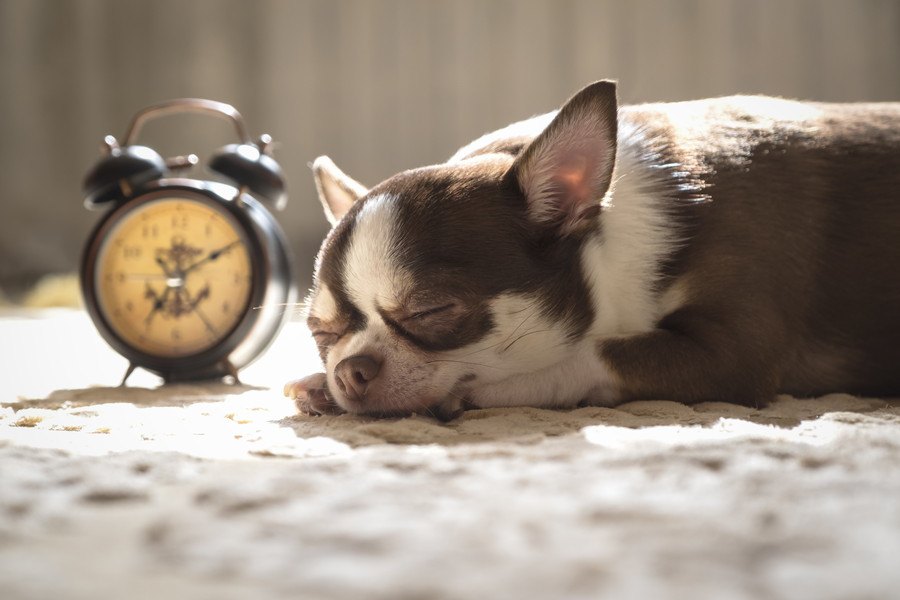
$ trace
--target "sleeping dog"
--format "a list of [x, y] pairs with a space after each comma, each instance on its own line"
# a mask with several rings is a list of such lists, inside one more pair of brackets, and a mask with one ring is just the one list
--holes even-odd
[[447, 420], [467, 407], [610, 405], [636, 399], [668, 399], [691, 403], [714, 400], [759, 406], [779, 392], [806, 395], [840, 392], [896, 395], [900, 390], [900, 104], [828, 104], [749, 96], [619, 107], [614, 81], [599, 81], [579, 91], [557, 111], [508, 126], [462, 147], [446, 163], [404, 171], [367, 190], [323, 156], [312, 164], [316, 183], [331, 229], [317, 258], [315, 284], [308, 300], [308, 322], [326, 370], [287, 384], [285, 390], [305, 413], [345, 412], [377, 415], [428, 414]]

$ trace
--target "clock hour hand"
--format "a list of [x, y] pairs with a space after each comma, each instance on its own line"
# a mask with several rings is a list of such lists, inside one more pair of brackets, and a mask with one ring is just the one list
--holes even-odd
[[215, 261], [222, 255], [241, 243], [241, 240], [236, 240], [222, 247], [212, 251], [205, 257], [185, 268], [182, 274], [186, 274], [206, 263]]

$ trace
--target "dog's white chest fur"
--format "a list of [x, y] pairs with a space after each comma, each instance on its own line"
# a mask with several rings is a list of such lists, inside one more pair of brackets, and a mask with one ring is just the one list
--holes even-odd
[[659, 279], [660, 266], [678, 242], [666, 209], [665, 187], [639, 154], [639, 132], [627, 125], [620, 124], [617, 160], [612, 187], [601, 203], [602, 235], [585, 243], [581, 255], [585, 276], [590, 287], [596, 316], [591, 331], [595, 338], [649, 331], [663, 314], [674, 308], [668, 298], [660, 298], [655, 287]]

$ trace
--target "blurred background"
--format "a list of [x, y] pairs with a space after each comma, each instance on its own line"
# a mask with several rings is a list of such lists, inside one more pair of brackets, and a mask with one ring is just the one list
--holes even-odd
[[[0, 290], [13, 299], [44, 274], [75, 272], [81, 247], [100, 215], [82, 208], [81, 178], [99, 156], [99, 143], [107, 132], [122, 137], [132, 115], [142, 107], [174, 97], [205, 97], [232, 103], [243, 113], [253, 136], [268, 131], [278, 143], [275, 154], [285, 170], [290, 197], [288, 206], [278, 217], [293, 243], [299, 288], [309, 287], [314, 254], [327, 229], [307, 165], [319, 154], [328, 154], [350, 175], [369, 186], [403, 169], [446, 160], [458, 147], [490, 129], [555, 108], [582, 85], [600, 78], [618, 78], [622, 102], [677, 100], [738, 93], [758, 93], [827, 101], [900, 100], [900, 2], [889, 0], [254, 0], [0, 0], [0, 247]], [[232, 129], [223, 121], [193, 116], [149, 123], [139, 139], [166, 154], [197, 153], [202, 157], [233, 139]]]

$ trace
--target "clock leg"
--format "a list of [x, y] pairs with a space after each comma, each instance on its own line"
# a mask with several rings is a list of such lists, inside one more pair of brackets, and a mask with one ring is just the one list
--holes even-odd
[[119, 387], [125, 387], [127, 380], [135, 370], [138, 366], [133, 363], [129, 363], [129, 365], [124, 376], [120, 382]]
[[227, 359], [223, 359], [220, 364], [222, 368], [222, 370], [233, 378], [233, 385], [242, 385], [238, 375], [238, 371], [232, 363]]

